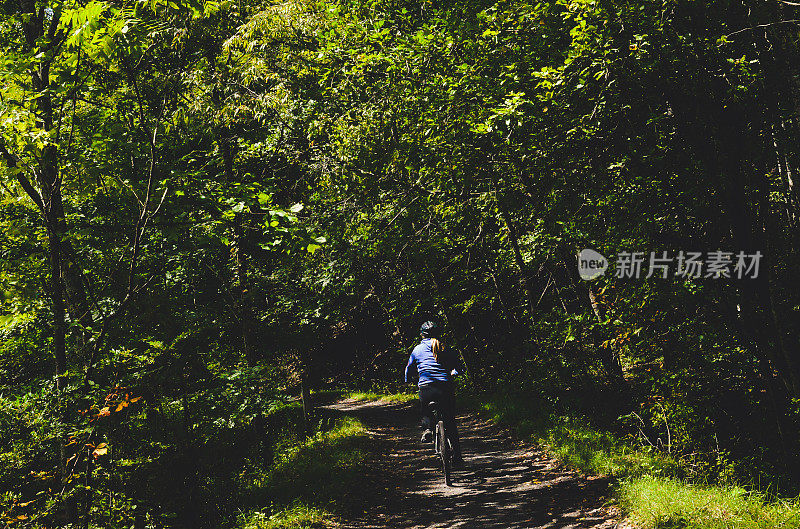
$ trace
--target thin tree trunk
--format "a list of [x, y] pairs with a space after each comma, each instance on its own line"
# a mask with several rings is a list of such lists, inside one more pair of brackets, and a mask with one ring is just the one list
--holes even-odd
[[53, 351], [55, 362], [56, 387], [59, 392], [63, 390], [64, 378], [67, 369], [65, 341], [66, 333], [65, 306], [63, 292], [63, 284], [61, 280], [61, 272], [60, 235], [56, 230], [51, 229], [48, 236], [49, 244], [49, 254], [51, 278], [50, 283], [54, 335], [53, 340]]
[[[18, 177], [19, 182], [41, 211], [48, 235], [48, 247], [50, 271], [50, 295], [53, 314], [53, 353], [55, 364], [57, 406], [60, 420], [65, 422], [66, 414], [61, 397], [65, 382], [64, 377], [67, 370], [66, 339], [66, 310], [65, 305], [63, 248], [66, 226], [63, 209], [58, 162], [58, 150], [55, 144], [46, 144], [42, 150], [37, 168], [32, 171], [34, 179], [39, 188], [38, 192], [25, 176]], [[23, 14], [23, 30], [28, 51], [41, 44], [41, 39], [47, 39], [52, 47], [62, 36], [57, 36], [57, 24], [50, 24], [46, 32], [45, 8], [38, 9], [35, 0], [19, 0], [20, 10]], [[45, 58], [30, 72], [31, 86], [38, 93], [36, 104], [38, 112], [36, 125], [42, 131], [48, 133], [52, 131], [54, 122], [49, 77], [51, 59]], [[66, 450], [62, 432], [58, 431], [59, 453], [59, 467], [62, 483], [67, 484]], [[76, 519], [75, 505], [68, 501], [65, 507], [67, 522], [74, 523]], [[3, 155], [10, 166], [16, 166], [16, 158], [3, 146]]]
[[[93, 447], [87, 447], [87, 459], [85, 473], [85, 479], [84, 483], [85, 487], [84, 500], [84, 510], [83, 529], [89, 529], [91, 517], [91, 511], [93, 500], [93, 496], [91, 488], [92, 484], [93, 462]], [[94, 434], [89, 437], [90, 440], [89, 445], [94, 439]]]
[[[603, 322], [602, 308], [598, 302], [589, 282], [581, 279], [577, 267], [577, 259], [567, 247], [563, 245], [558, 248], [563, 262], [567, 270], [569, 278], [579, 303], [585, 311], [591, 312], [599, 325]], [[608, 375], [617, 382], [627, 388], [622, 369], [620, 357], [614, 347], [599, 347], [604, 337], [600, 329], [596, 326], [592, 329], [591, 336], [595, 350], [599, 352], [601, 362]]]
[[508, 210], [503, 202], [502, 197], [498, 197], [497, 202], [504, 222], [509, 233], [509, 237], [514, 255], [514, 258], [520, 273], [520, 282], [523, 288], [523, 295], [526, 301], [529, 313], [529, 318], [533, 318], [535, 306], [529, 274], [518, 242], [518, 237], [515, 225], [512, 221]]
[[310, 421], [312, 410], [312, 405], [310, 392], [309, 369], [309, 361], [308, 354], [305, 350], [300, 353], [300, 368], [301, 390], [301, 398], [303, 413], [304, 428], [306, 432], [310, 432]]
[[237, 216], [234, 229], [235, 243], [233, 248], [238, 287], [237, 299], [241, 340], [241, 349], [249, 367], [256, 366], [257, 360], [252, 344], [251, 335], [254, 317], [252, 311], [248, 289], [249, 268], [244, 248], [247, 244], [241, 217]]

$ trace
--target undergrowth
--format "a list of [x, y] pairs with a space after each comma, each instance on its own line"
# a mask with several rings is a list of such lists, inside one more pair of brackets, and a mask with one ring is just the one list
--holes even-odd
[[356, 490], [366, 455], [367, 431], [361, 422], [352, 417], [344, 417], [335, 423], [332, 428], [302, 439], [287, 437], [278, 445], [274, 463], [267, 472], [254, 474], [248, 477], [247, 487], [252, 504], [257, 502], [259, 498], [270, 498], [272, 505], [260, 511], [253, 512], [243, 518], [240, 526], [244, 529], [279, 529], [324, 527], [332, 523], [334, 511], [347, 505], [345, 498], [349, 491]]
[[520, 437], [527, 438], [543, 446], [566, 465], [584, 472], [612, 476], [620, 480], [615, 495], [632, 522], [643, 529], [734, 529], [800, 528], [800, 499], [783, 500], [737, 486], [726, 484], [699, 485], [684, 479], [686, 473], [679, 463], [669, 455], [645, 446], [632, 446], [609, 432], [593, 427], [587, 419], [549, 413], [547, 408], [532, 400], [501, 396], [479, 398], [467, 396], [468, 406], [482, 410], [494, 422], [510, 428]]

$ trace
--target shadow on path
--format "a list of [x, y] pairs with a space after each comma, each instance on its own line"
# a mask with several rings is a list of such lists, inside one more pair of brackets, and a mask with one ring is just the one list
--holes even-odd
[[512, 440], [510, 435], [474, 414], [460, 415], [459, 419], [466, 469], [454, 473], [453, 487], [446, 487], [431, 446], [420, 443], [416, 404], [387, 404], [376, 402], [341, 401], [324, 407], [327, 414], [356, 416], [368, 427], [373, 437], [375, 449], [365, 473], [366, 482], [372, 484], [366, 490], [353, 492], [351, 504], [361, 506], [361, 510], [342, 522], [343, 527], [362, 528], [541, 528], [554, 529], [581, 528], [611, 529], [618, 523], [617, 509], [605, 507], [610, 483], [606, 478], [584, 476], [561, 467], [541, 450]]

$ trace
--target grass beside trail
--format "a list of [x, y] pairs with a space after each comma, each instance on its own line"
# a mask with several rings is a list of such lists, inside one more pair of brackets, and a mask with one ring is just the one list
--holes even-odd
[[530, 400], [497, 396], [487, 399], [467, 398], [471, 405], [483, 411], [496, 423], [509, 427], [522, 437], [530, 439], [542, 445], [567, 465], [585, 472], [613, 476], [621, 480], [616, 494], [620, 504], [631, 519], [642, 529], [762, 529], [773, 528], [800, 529], [800, 499], [788, 501], [768, 501], [763, 494], [747, 491], [740, 487], [690, 484], [678, 479], [682, 474], [681, 466], [673, 459], [662, 454], [627, 445], [609, 432], [598, 431], [585, 420], [546, 414], [545, 408]]
[[245, 521], [241, 529], [313, 529], [330, 527], [334, 524], [332, 514], [314, 507], [310, 507], [301, 503], [296, 503], [295, 505], [271, 515], [266, 513], [258, 512], [252, 513]]
[[543, 407], [528, 399], [518, 399], [496, 396], [476, 405], [496, 423], [511, 428], [521, 437], [531, 439], [545, 447], [567, 465], [585, 472], [620, 477], [626, 477], [646, 475], [675, 476], [680, 475], [680, 467], [674, 460], [661, 454], [631, 447], [617, 439], [611, 433], [600, 431], [589, 425], [587, 421], [570, 417], [550, 415], [542, 411]]
[[254, 502], [259, 498], [267, 498], [273, 502], [273, 506], [242, 516], [239, 526], [243, 529], [293, 529], [320, 528], [335, 525], [333, 512], [344, 505], [349, 491], [357, 490], [367, 452], [368, 434], [362, 423], [355, 418], [347, 417], [340, 419], [329, 431], [321, 431], [304, 439], [288, 439], [279, 446], [275, 461], [267, 473], [250, 476], [249, 485], [250, 496]]
[[354, 391], [350, 392], [344, 393], [344, 397], [356, 400], [368, 400], [397, 403], [403, 403], [413, 401], [417, 399], [417, 393], [391, 393], [387, 394], [370, 391]]
[[800, 504], [799, 500], [767, 502], [762, 494], [751, 492], [739, 487], [703, 486], [688, 484], [675, 480], [645, 476], [622, 483], [619, 489], [619, 499], [622, 506], [639, 527], [650, 529], [675, 529], [680, 528], [695, 529], [759, 529], [776, 528], [795, 529], [800, 528]]

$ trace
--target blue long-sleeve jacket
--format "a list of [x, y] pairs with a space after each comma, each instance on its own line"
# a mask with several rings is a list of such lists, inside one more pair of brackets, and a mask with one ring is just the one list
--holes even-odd
[[413, 350], [409, 358], [405, 371], [405, 381], [408, 382], [410, 378], [417, 374], [419, 378], [418, 386], [423, 386], [432, 382], [447, 382], [452, 381], [453, 377], [458, 375], [463, 372], [463, 367], [457, 354], [449, 348], [445, 348], [439, 356], [441, 362], [437, 362], [433, 355], [431, 344], [431, 340], [426, 338], [421, 341]]

